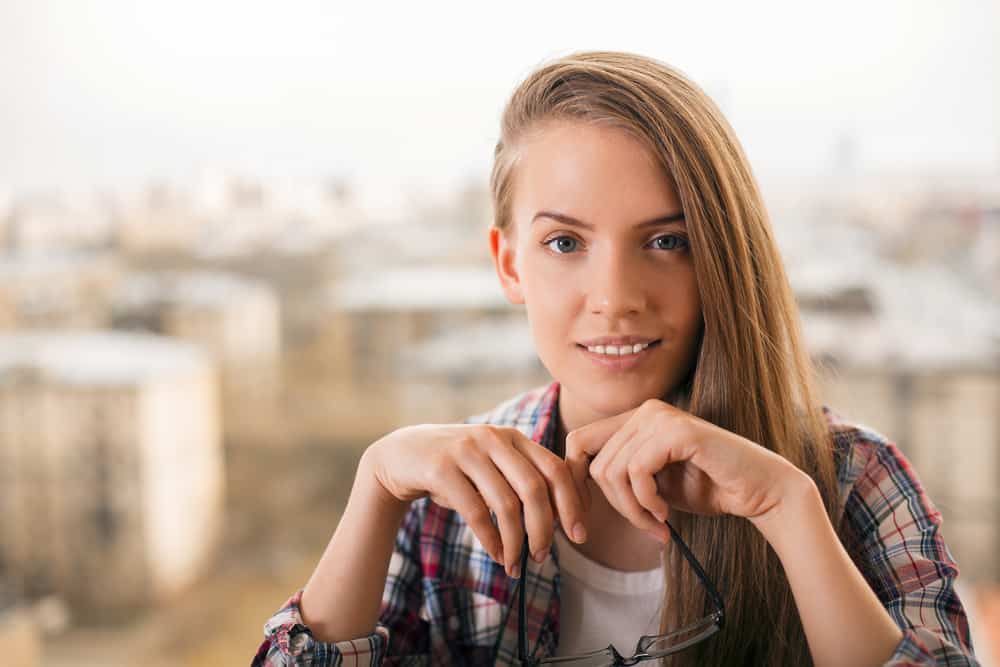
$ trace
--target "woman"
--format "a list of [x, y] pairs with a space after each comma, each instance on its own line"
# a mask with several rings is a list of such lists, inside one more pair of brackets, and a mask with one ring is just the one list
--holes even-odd
[[[511, 664], [597, 652], [579, 664], [632, 664], [606, 645], [670, 664], [864, 665], [975, 664], [964, 610], [952, 586], [958, 571], [938, 531], [940, 518], [899, 449], [875, 432], [849, 424], [819, 403], [794, 303], [755, 180], [734, 133], [709, 98], [681, 74], [657, 61], [622, 52], [583, 52], [541, 66], [517, 88], [504, 111], [491, 182], [496, 214], [489, 245], [506, 298], [525, 307], [539, 357], [554, 379], [460, 425], [420, 425], [391, 432], [365, 450], [345, 512], [311, 579], [268, 621], [256, 664]], [[636, 646], [641, 634], [662, 636]]]

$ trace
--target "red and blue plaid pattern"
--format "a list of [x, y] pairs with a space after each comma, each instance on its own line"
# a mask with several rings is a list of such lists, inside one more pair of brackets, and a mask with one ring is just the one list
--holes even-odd
[[[372, 635], [331, 644], [315, 640], [299, 615], [300, 589], [264, 624], [265, 639], [253, 661], [255, 667], [294, 665], [517, 665], [517, 616], [512, 613], [514, 582], [490, 557], [459, 514], [424, 499], [413, 502], [397, 536], [387, 576], [379, 623]], [[975, 665], [965, 610], [952, 585], [959, 571], [940, 533], [941, 517], [925, 493], [911, 467], [896, 446], [869, 428], [848, 423], [824, 406], [837, 449], [845, 547], [896, 623], [906, 632], [887, 666], [936, 665]], [[528, 651], [537, 656], [548, 656], [555, 652], [559, 634], [559, 570], [556, 544], [541, 565], [529, 559], [526, 581]], [[560, 391], [558, 382], [528, 391], [466, 422], [512, 426], [552, 451], [554, 446], [552, 417]]]

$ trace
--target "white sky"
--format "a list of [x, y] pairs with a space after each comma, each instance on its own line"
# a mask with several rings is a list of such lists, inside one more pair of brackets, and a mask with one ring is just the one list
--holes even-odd
[[718, 100], [741, 138], [759, 175], [829, 171], [843, 136], [853, 136], [855, 163], [861, 169], [927, 166], [1000, 170], [1000, 10], [996, 1], [756, 2], [384, 3], [302, 2], [298, 3], [0, 0], [0, 194], [48, 187], [81, 192], [98, 186], [127, 191], [160, 179], [190, 185], [206, 173], [236, 172], [271, 179], [320, 178], [339, 174], [358, 182], [437, 187], [486, 176], [501, 107], [517, 81], [544, 59], [584, 48], [625, 49], [657, 57], [686, 71]]

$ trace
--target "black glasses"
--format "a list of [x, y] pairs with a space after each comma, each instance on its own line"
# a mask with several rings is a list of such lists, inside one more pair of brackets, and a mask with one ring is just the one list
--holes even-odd
[[715, 608], [711, 613], [695, 622], [666, 634], [642, 636], [638, 641], [631, 657], [623, 657], [612, 645], [588, 653], [571, 656], [551, 657], [540, 659], [527, 656], [526, 603], [523, 584], [527, 575], [528, 544], [526, 537], [522, 547], [520, 569], [520, 577], [517, 582], [518, 626], [518, 659], [521, 665], [528, 667], [555, 664], [571, 665], [575, 667], [613, 667], [634, 665], [643, 661], [656, 659], [679, 652], [704, 640], [721, 630], [724, 624], [724, 605], [720, 594], [705, 573], [701, 565], [669, 522], [665, 521], [673, 540], [704, 586], [711, 602]]

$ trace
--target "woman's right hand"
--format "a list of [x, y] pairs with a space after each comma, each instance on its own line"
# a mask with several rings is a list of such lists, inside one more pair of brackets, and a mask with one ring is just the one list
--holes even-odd
[[[544, 560], [552, 541], [557, 516], [567, 536], [579, 543], [585, 540], [582, 493], [577, 487], [565, 461], [525, 436], [515, 428], [485, 424], [410, 425], [392, 432], [372, 444], [365, 453], [364, 458], [376, 480], [391, 496], [404, 503], [427, 495], [440, 506], [459, 512], [494, 560], [504, 565], [510, 576], [517, 577], [523, 538], [526, 530], [530, 553], [537, 562]], [[497, 515], [498, 528], [491, 522], [490, 509]]]

